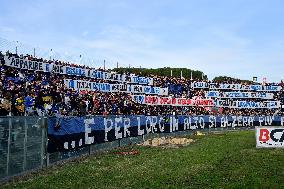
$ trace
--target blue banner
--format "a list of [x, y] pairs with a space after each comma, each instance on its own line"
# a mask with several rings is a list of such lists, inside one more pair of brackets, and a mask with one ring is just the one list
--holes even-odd
[[66, 66], [66, 74], [69, 75], [82, 76], [86, 76], [86, 69], [81, 68], [73, 67]]
[[267, 126], [284, 126], [284, 117], [276, 116], [254, 116], [256, 117], [248, 116], [146, 116], [142, 115], [140, 116], [109, 116], [105, 117], [101, 116], [89, 117], [74, 117], [52, 118], [48, 118], [48, 152], [50, 153], [58, 151], [66, 151], [86, 146], [87, 145], [112, 141], [123, 138], [141, 136], [150, 133], [162, 133], [166, 132], [169, 133], [179, 131], [202, 129], [215, 128], [223, 127], [221, 128]]
[[181, 94], [182, 92], [182, 86], [179, 84], [174, 84], [176, 85], [170, 84], [169, 86], [169, 90], [171, 94]]

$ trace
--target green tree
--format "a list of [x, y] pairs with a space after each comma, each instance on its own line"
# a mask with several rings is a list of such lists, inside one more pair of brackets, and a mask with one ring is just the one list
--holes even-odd
[[163, 68], [159, 68], [155, 69], [149, 68], [151, 69], [145, 68], [116, 68], [112, 70], [119, 73], [133, 73], [137, 75], [146, 76], [156, 75], [159, 76], [165, 76], [170, 77], [171, 75], [171, 70], [172, 72], [172, 76], [177, 78], [181, 77], [181, 72], [183, 77], [187, 79], [191, 79], [191, 72], [192, 74], [192, 79], [202, 79], [202, 75], [203, 75], [203, 79], [206, 80], [208, 79], [206, 75], [202, 72], [197, 70], [193, 70], [185, 68], [175, 68], [165, 67]]
[[239, 78], [234, 78], [226, 76], [217, 76], [219, 77], [215, 77], [213, 80], [213, 82], [222, 82], [220, 83], [228, 81], [232, 81], [237, 83], [244, 82], [248, 84], [252, 84], [253, 82], [254, 81], [245, 80], [237, 79]]

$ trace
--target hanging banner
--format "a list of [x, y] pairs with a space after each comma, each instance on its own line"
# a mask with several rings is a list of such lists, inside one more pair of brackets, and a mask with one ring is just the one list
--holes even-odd
[[[260, 137], [260, 141], [273, 144], [273, 142], [282, 142], [283, 136], [284, 117], [276, 116], [205, 116], [143, 116], [130, 116], [120, 115], [118, 116], [110, 116], [78, 117], [48, 118], [48, 145], [47, 149], [48, 153], [51, 153], [59, 151], [66, 151], [75, 150], [89, 145], [107, 142], [129, 137], [135, 137], [145, 135], [151, 133], [169, 133], [188, 130], [198, 130], [214, 128], [252, 127], [259, 126], [266, 128], [266, 126], [278, 126], [280, 130], [272, 130], [264, 131], [256, 136]], [[267, 136], [272, 137], [272, 142]]]
[[222, 90], [243, 91], [241, 90], [250, 91], [267, 91], [276, 92], [281, 90], [282, 88], [281, 86], [275, 85], [251, 85], [233, 84], [222, 84], [201, 82], [194, 82], [192, 83], [191, 84], [191, 88], [195, 89], [199, 89]]
[[99, 83], [81, 80], [78, 80], [64, 79], [64, 83], [67, 88], [77, 90], [95, 91], [102, 92], [125, 92], [135, 94], [144, 94], [157, 95], [164, 96], [168, 95], [168, 90], [169, 89], [165, 88], [156, 87], [141, 85], [118, 84], [100, 83]]
[[12, 57], [4, 56], [5, 65], [10, 67], [19, 68], [17, 69], [31, 70], [35, 71], [48, 72], [52, 70], [52, 65], [50, 65], [46, 63], [34, 61], [29, 60], [25, 59]]
[[149, 105], [160, 105], [179, 106], [214, 106], [214, 101], [211, 99], [191, 99], [183, 98], [165, 97], [154, 96], [136, 95], [132, 95], [133, 100], [137, 103]]
[[93, 69], [83, 68], [71, 66], [68, 66], [58, 65], [54, 63], [46, 63], [38, 61], [33, 61], [22, 58], [18, 58], [14, 57], [4, 56], [5, 65], [11, 67], [17, 68], [20, 69], [38, 71], [44, 72], [48, 72], [60, 74], [64, 74], [74, 76], [80, 76], [92, 78], [96, 79], [100, 79], [110, 81], [114, 81], [121, 82], [138, 84], [145, 85], [153, 85], [153, 78], [144, 77], [132, 75], [130, 76], [123, 74], [119, 74], [115, 72], [106, 72]]
[[260, 102], [246, 101], [236, 101], [236, 106], [233, 108], [253, 108], [251, 109], [258, 108], [275, 109], [280, 108], [280, 102], [278, 101], [264, 101]]
[[250, 98], [267, 99], [273, 99], [274, 95], [273, 93], [257, 92], [229, 92], [211, 91], [207, 91], [209, 92], [205, 92], [205, 97], [210, 98]]
[[209, 83], [205, 82], [195, 82], [191, 83], [191, 88], [195, 88], [193, 89], [197, 88], [202, 89], [209, 88]]
[[215, 100], [211, 99], [192, 99], [182, 98], [166, 97], [154, 96], [136, 95], [132, 95], [132, 97], [133, 101], [139, 104], [152, 105], [159, 105], [180, 106], [195, 106], [208, 107], [241, 108], [254, 109], [258, 108], [263, 109], [261, 108], [270, 109], [276, 109], [281, 107], [281, 102], [279, 101], [264, 101], [260, 102], [248, 101], [236, 101], [228, 99], [224, 100], [218, 100], [220, 99]]
[[86, 72], [89, 70], [81, 68], [73, 67], [66, 66], [65, 68], [66, 72], [64, 73], [60, 73], [63, 74], [78, 76], [86, 76]]
[[263, 101], [259, 102], [251, 101], [243, 101], [225, 100], [219, 100], [219, 99], [214, 101], [214, 105], [217, 107], [237, 108], [244, 108], [253, 109], [257, 108], [262, 109], [277, 109], [281, 107], [281, 102], [279, 101]]

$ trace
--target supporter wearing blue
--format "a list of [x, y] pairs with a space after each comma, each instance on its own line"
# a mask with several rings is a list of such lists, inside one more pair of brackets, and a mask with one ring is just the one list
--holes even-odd
[[33, 109], [34, 101], [34, 100], [31, 93], [28, 93], [26, 97], [24, 99], [24, 103], [26, 115], [32, 115], [34, 111]]

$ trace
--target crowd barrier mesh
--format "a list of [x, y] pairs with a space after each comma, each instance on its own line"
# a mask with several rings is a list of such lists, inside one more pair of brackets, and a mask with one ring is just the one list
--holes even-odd
[[[105, 62], [106, 69], [112, 68], [116, 68], [118, 64], [117, 60], [110, 59], [109, 57], [93, 57], [89, 55], [86, 55], [75, 52], [76, 53], [64, 51], [66, 52], [64, 52], [53, 48], [44, 48], [36, 46], [33, 46], [29, 44], [21, 42], [22, 41], [12, 41], [4, 38], [0, 36], [0, 52], [1, 50], [3, 54], [4, 53], [8, 51], [12, 53], [21, 54], [25, 55], [28, 54], [33, 56], [42, 58], [48, 60], [57, 60], [74, 63], [88, 66], [96, 68], [100, 68], [99, 67], [103, 68]], [[122, 67], [129, 67], [126, 64], [119, 62], [119, 66]]]
[[[0, 117], [0, 180], [4, 180], [16, 175], [43, 168], [58, 162], [65, 160], [70, 159], [84, 155], [96, 154], [96, 153], [120, 147], [139, 143], [145, 140], [158, 137], [179, 137], [191, 134], [193, 131], [189, 130], [170, 133], [151, 133], [141, 136], [125, 138], [109, 142], [91, 145], [67, 152], [63, 152], [47, 153], [47, 144], [48, 140], [47, 135], [47, 117], [34, 117]], [[213, 128], [210, 130], [227, 130], [227, 128]], [[209, 132], [205, 128], [203, 132]], [[246, 130], [250, 128], [242, 128]]]

